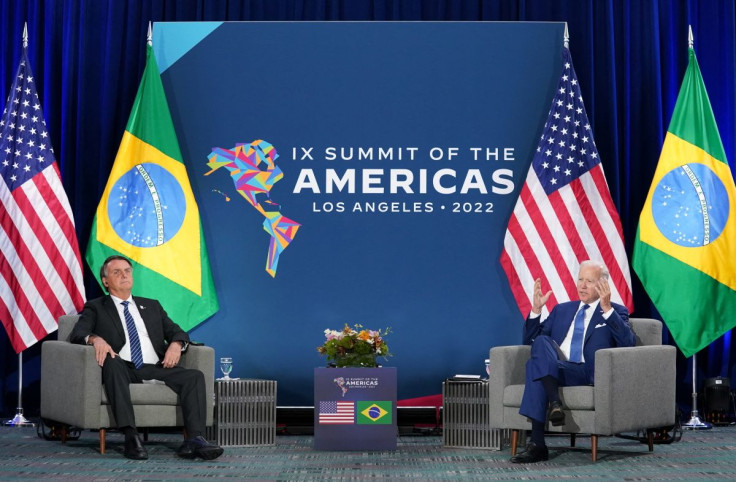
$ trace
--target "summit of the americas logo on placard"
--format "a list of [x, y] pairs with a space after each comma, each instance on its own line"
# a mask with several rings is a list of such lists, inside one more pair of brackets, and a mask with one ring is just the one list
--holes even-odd
[[357, 424], [392, 424], [392, 401], [357, 401]]
[[344, 398], [349, 389], [376, 389], [379, 384], [379, 379], [376, 377], [338, 377], [332, 380], [341, 392], [342, 397]]

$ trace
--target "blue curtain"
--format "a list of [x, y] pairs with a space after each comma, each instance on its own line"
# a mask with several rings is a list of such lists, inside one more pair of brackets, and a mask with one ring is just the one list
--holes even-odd
[[[0, 98], [4, 104], [21, 55], [23, 24], [27, 21], [29, 37], [28, 51], [64, 183], [74, 212], [80, 245], [85, 250], [94, 213], [109, 174], [144, 67], [146, 34], [149, 22], [174, 21], [568, 21], [571, 52], [612, 195], [620, 213], [627, 245], [630, 252], [640, 212], [647, 194], [687, 62], [687, 30], [691, 24], [695, 38], [695, 48], [729, 161], [735, 167], [736, 101], [736, 9], [733, 1], [691, 0], [428, 0], [4, 0], [0, 6]], [[736, 357], [728, 334], [698, 354], [698, 382], [717, 376], [734, 377]], [[0, 414], [14, 414], [18, 388], [18, 358], [0, 329]], [[23, 403], [27, 416], [39, 414], [40, 343], [24, 351]], [[678, 363], [678, 400], [689, 410], [692, 377], [689, 361], [680, 356]], [[658, 316], [634, 274], [635, 316]], [[100, 294], [92, 272], [85, 272], [89, 298]], [[479, 49], [504, 47], [478, 45]]]

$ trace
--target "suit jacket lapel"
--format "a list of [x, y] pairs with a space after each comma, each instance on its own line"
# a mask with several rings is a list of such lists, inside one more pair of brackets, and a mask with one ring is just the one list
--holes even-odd
[[574, 321], [574, 319], [578, 309], [579, 303], [571, 302], [563, 308], [565, 309], [560, 311], [559, 316], [556, 322], [557, 327], [554, 329], [555, 333], [553, 337], [558, 344], [561, 345], [568, 333]]
[[135, 303], [139, 313], [144, 323], [149, 334], [152, 333], [152, 321], [149, 315], [149, 310], [147, 310], [145, 305], [139, 300], [133, 297], [133, 303]]
[[595, 311], [592, 316], [586, 331], [585, 340], [586, 344], [588, 340], [592, 335], [596, 326], [602, 323], [605, 323], [605, 319], [603, 317], [603, 312], [601, 308], [599, 303], [595, 309]]
[[126, 341], [125, 332], [123, 328], [121, 319], [114, 302], [109, 295], [105, 299], [105, 308], [109, 317], [119, 336], [122, 341], [122, 345], [124, 345]]

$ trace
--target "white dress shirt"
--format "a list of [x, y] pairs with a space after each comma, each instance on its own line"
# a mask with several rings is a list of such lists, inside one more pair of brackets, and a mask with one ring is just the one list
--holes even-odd
[[139, 337], [143, 358], [143, 362], [147, 364], [155, 364], [160, 361], [155, 351], [142, 318], [132, 296], [125, 300], [120, 299], [113, 295], [110, 295], [117, 309], [126, 338], [126, 343], [118, 353], [120, 357], [127, 361], [131, 361], [130, 344], [130, 340], [127, 327], [124, 316], [123, 301], [129, 301], [128, 309], [134, 320]]
[[[586, 304], [581, 301], [566, 336], [563, 340], [560, 348], [565, 357], [569, 361], [571, 344], [575, 326], [574, 320], [580, 310]], [[583, 334], [583, 340], [589, 324], [592, 317], [599, 304], [599, 299], [589, 304], [588, 303], [588, 308], [585, 312]], [[583, 351], [581, 349], [581, 362], [584, 363], [585, 359]]]

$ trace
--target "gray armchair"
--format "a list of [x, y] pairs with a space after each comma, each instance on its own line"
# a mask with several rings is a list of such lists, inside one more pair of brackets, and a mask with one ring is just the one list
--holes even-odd
[[[598, 437], [632, 431], [647, 430], [649, 450], [653, 452], [653, 434], [649, 429], [675, 424], [676, 347], [662, 344], [662, 323], [653, 319], [631, 318], [630, 322], [637, 339], [636, 347], [602, 349], [596, 352], [595, 369], [595, 386], [583, 386], [561, 387], [560, 392], [566, 417], [564, 425], [556, 427], [548, 423], [547, 432], [571, 433], [571, 446], [575, 446], [575, 433], [591, 434], [592, 461], [597, 461]], [[519, 437], [519, 430], [531, 430], [531, 421], [518, 413], [524, 389], [525, 377], [525, 365], [530, 355], [530, 346], [503, 346], [490, 349], [490, 427], [512, 430], [511, 453], [515, 456]]]
[[[106, 429], [116, 426], [112, 412], [102, 385], [101, 370], [96, 361], [93, 347], [68, 343], [68, 338], [79, 315], [67, 315], [59, 318], [58, 339], [43, 342], [41, 364], [41, 417], [66, 425], [62, 431], [62, 442], [65, 442], [66, 426], [82, 429], [99, 429], [100, 453], [105, 453], [105, 443]], [[157, 427], [179, 427], [184, 425], [178, 397], [171, 389], [162, 384], [131, 384], [131, 396], [138, 428]], [[190, 345], [179, 364], [186, 368], [197, 368], [205, 375], [208, 405], [206, 424], [212, 426], [214, 403], [214, 348]]]

